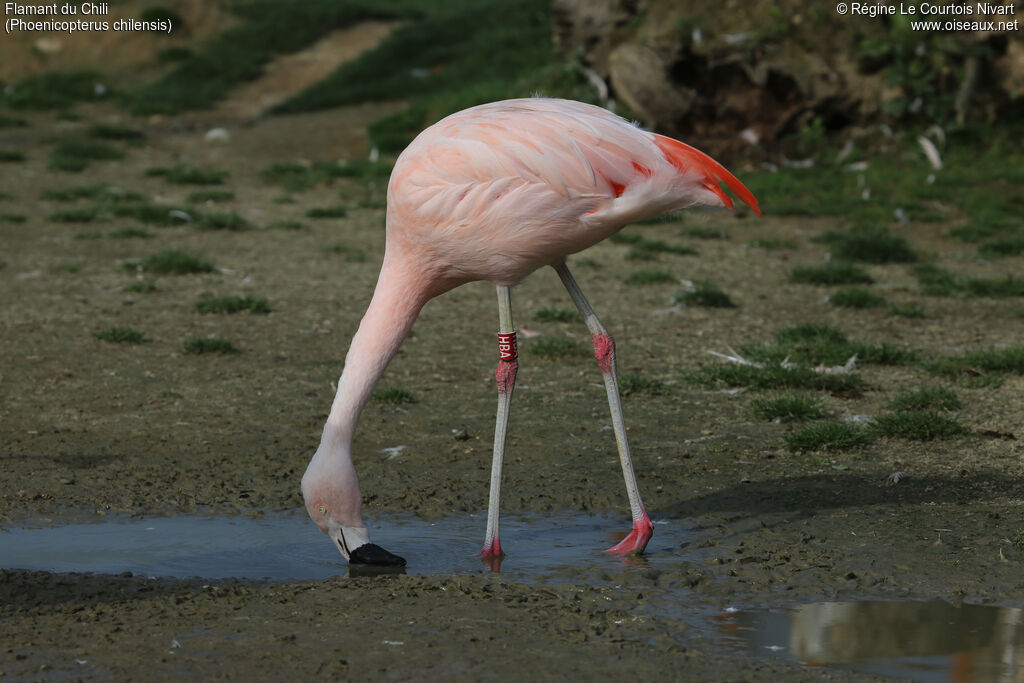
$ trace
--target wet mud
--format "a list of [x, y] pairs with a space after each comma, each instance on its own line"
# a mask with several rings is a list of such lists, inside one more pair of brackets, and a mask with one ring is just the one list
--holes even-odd
[[[350, 676], [399, 679], [680, 678], [727, 680], [866, 680], [872, 675], [721, 648], [692, 619], [728, 608], [786, 607], [834, 600], [940, 600], [948, 603], [1024, 607], [1024, 523], [1022, 378], [1010, 376], [997, 387], [958, 387], [967, 436], [931, 443], [882, 438], [855, 452], [805, 454], [784, 450], [781, 437], [789, 427], [755, 419], [746, 393], [708, 390], [683, 381], [683, 373], [713, 359], [706, 351], [767, 341], [782, 325], [821, 321], [855, 338], [909, 345], [925, 355], [1020, 341], [1019, 301], [922, 298], [901, 266], [871, 266], [892, 304], [922, 303], [930, 317], [915, 319], [830, 307], [822, 289], [785, 282], [793, 264], [821, 262], [825, 248], [806, 239], [831, 226], [827, 220], [773, 218], [767, 205], [763, 221], [743, 213], [696, 213], [679, 222], [636, 227], [652, 238], [694, 246], [699, 256], [664, 254], [654, 265], [629, 260], [627, 245], [604, 243], [571, 261], [581, 285], [617, 341], [620, 370], [663, 381], [664, 394], [626, 396], [625, 412], [642, 494], [653, 519], [687, 530], [684, 538], [655, 530], [649, 558], [609, 564], [601, 552], [615, 537], [579, 539], [591, 556], [527, 578], [486, 572], [351, 577], [338, 557], [335, 578], [276, 581], [45, 572], [8, 565], [0, 572], [1, 673], [11, 679]], [[81, 176], [48, 170], [49, 135], [79, 132], [94, 122], [118, 122], [116, 113], [98, 107], [77, 123], [42, 114], [26, 131], [2, 131], [2, 141], [28, 157], [5, 173], [0, 211], [26, 220], [5, 223], [0, 286], [0, 524], [5, 530], [157, 515], [259, 516], [302, 510], [298, 481], [316, 446], [348, 344], [371, 294], [383, 248], [383, 210], [356, 199], [381, 193], [363, 180], [340, 180], [290, 195], [262, 178], [259, 171], [277, 160], [362, 158], [367, 148], [358, 131], [375, 115], [371, 108], [256, 120], [221, 144], [203, 138], [208, 123], [146, 123], [147, 142], [118, 162], [96, 162]], [[354, 445], [368, 519], [410, 513], [425, 521], [477, 514], [482, 542], [493, 425], [496, 316], [491, 285], [477, 282], [430, 302], [381, 384], [411, 392], [415, 403], [368, 405]], [[553, 361], [533, 355], [524, 338], [506, 457], [503, 510], [531, 515], [533, 526], [574, 513], [602, 515], [609, 535], [629, 530], [628, 510], [599, 371], [586, 353]], [[235, 198], [217, 210], [235, 210], [258, 229], [238, 232], [150, 226], [150, 239], [113, 239], [108, 233], [136, 223], [112, 216], [84, 226], [51, 219], [67, 206], [40, 193], [101, 182], [141, 193], [153, 204], [184, 205], [194, 188], [170, 185], [145, 170], [179, 163], [225, 169]], [[517, 325], [588, 347], [583, 324], [542, 322], [537, 310], [572, 307], [553, 272], [536, 272], [513, 292]], [[859, 370], [871, 388], [858, 398], [824, 397], [831, 412], [875, 415], [896, 391], [935, 383], [922, 369], [867, 366]], [[665, 314], [682, 285], [628, 285], [629, 273], [650, 266], [683, 280], [713, 279], [735, 299], [737, 309], [688, 308]], [[122, 264], [168, 248], [189, 248], [217, 264], [214, 273], [177, 276], [128, 273]], [[201, 296], [266, 296], [272, 314], [202, 315], [194, 310]], [[905, 229], [914, 246], [971, 269], [932, 225]], [[231, 340], [241, 353], [223, 356], [184, 354], [184, 341], [212, 334]], [[99, 341], [94, 333], [113, 326], [136, 328], [147, 340], [135, 346]], [[794, 240], [797, 250], [771, 253], [745, 246], [754, 237]], [[349, 204], [343, 219], [310, 220], [308, 208]], [[690, 226], [717, 228], [729, 239], [697, 240], [680, 235]], [[508, 534], [509, 564], [532, 549]], [[282, 221], [301, 222], [302, 230], [273, 228]], [[896, 486], [886, 482], [896, 470], [907, 474]], [[139, 282], [153, 282], [152, 291], [130, 291]]]

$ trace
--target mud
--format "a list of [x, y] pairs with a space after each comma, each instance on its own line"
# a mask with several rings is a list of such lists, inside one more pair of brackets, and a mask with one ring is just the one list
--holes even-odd
[[[825, 248], [806, 239], [833, 225], [825, 219], [776, 218], [767, 205], [763, 221], [744, 213], [691, 213], [680, 222], [636, 227], [652, 238], [695, 247], [699, 256], [663, 255], [653, 264], [627, 260], [628, 246], [604, 242], [572, 261], [581, 285], [618, 342], [619, 369], [664, 381], [667, 394], [628, 396], [624, 407], [642, 493], [653, 518], [693, 529], [694, 539], [664, 549], [657, 530], [651, 547], [687, 558], [670, 566], [652, 558], [609, 567], [589, 562], [543, 575], [542, 585], [496, 574], [348, 577], [339, 561], [336, 579], [271, 583], [5, 570], [0, 573], [1, 672], [9, 678], [143, 678], [327, 675], [393, 678], [703, 678], [721, 680], [860, 680], [868, 676], [717, 649], [690, 625], [690, 616], [729, 605], [778, 607], [835, 599], [939, 599], [951, 602], [1024, 606], [1024, 551], [1014, 542], [1022, 521], [1022, 377], [1010, 377], [997, 388], [958, 387], [967, 437], [925, 444], [884, 439], [856, 452], [795, 454], [781, 448], [786, 426], [759, 422], [748, 412], [749, 395], [701, 389], [682, 380], [682, 373], [712, 359], [706, 351], [768, 340], [779, 327], [802, 322], [827, 322], [857, 339], [907, 344], [926, 355], [1020, 341], [1021, 319], [1017, 300], [922, 298], [904, 266], [869, 267], [891, 304], [921, 303], [930, 316], [921, 320], [837, 309], [823, 302], [824, 289], [785, 282], [793, 264], [821, 262]], [[148, 139], [119, 162], [96, 162], [81, 176], [48, 170], [49, 140], [122, 119], [112, 110], [84, 107], [77, 123], [40, 114], [28, 130], [0, 131], [2, 146], [23, 151], [28, 161], [4, 165], [0, 213], [26, 219], [2, 224], [5, 246], [0, 265], [0, 457], [0, 524], [7, 529], [78, 522], [115, 515], [258, 515], [302, 509], [298, 480], [316, 446], [349, 340], [371, 295], [383, 246], [383, 210], [357, 207], [359, 198], [379, 198], [381, 188], [343, 179], [292, 196], [262, 180], [259, 172], [274, 161], [353, 159], [367, 154], [361, 127], [382, 110], [367, 108], [255, 120], [222, 143], [204, 141], [205, 128], [187, 120], [142, 123]], [[484, 513], [495, 397], [494, 294], [491, 285], [477, 282], [430, 302], [381, 384], [411, 391], [415, 404], [368, 406], [354, 445], [368, 514], [413, 513], [425, 519]], [[503, 509], [556, 518], [565, 511], [608, 514], [609, 532], [628, 530], [627, 506], [599, 372], [586, 355], [554, 361], [533, 357], [525, 339], [513, 405], [504, 483]], [[141, 193], [153, 203], [184, 207], [194, 187], [170, 185], [145, 170], [179, 163], [227, 169], [234, 201], [199, 211], [237, 210], [259, 229], [241, 232], [149, 227], [151, 239], [112, 239], [109, 232], [137, 224], [117, 217], [79, 225], [48, 218], [69, 205], [42, 197], [40, 192], [103, 182]], [[590, 341], [583, 325], [539, 322], [538, 309], [572, 307], [553, 272], [538, 272], [516, 288], [512, 302], [517, 324], [546, 335]], [[691, 308], [659, 316], [683, 285], [634, 286], [623, 282], [631, 271], [649, 267], [667, 270], [682, 280], [712, 279], [734, 298], [736, 310]], [[861, 398], [826, 398], [836, 414], [876, 414], [897, 391], [937, 382], [922, 369], [868, 366], [860, 370], [871, 388]], [[171, 247], [195, 250], [215, 262], [218, 273], [158, 277], [128, 273], [122, 264]], [[914, 246], [961, 270], [986, 271], [935, 224], [902, 227]], [[272, 315], [201, 315], [193, 309], [200, 296], [267, 296]], [[234, 356], [186, 355], [182, 343], [209, 334], [223, 335], [242, 350]], [[140, 330], [148, 341], [135, 347], [98, 341], [93, 334], [112, 325]], [[744, 246], [752, 238], [794, 239], [796, 251], [766, 252]], [[345, 219], [309, 220], [308, 208], [349, 204]], [[695, 240], [680, 233], [693, 225], [721, 230], [728, 240]], [[326, 249], [337, 244], [366, 254], [362, 262]], [[153, 293], [127, 290], [140, 280], [156, 283]], [[278, 221], [300, 221], [303, 231], [271, 228]], [[908, 473], [898, 485], [885, 484], [894, 470]]]

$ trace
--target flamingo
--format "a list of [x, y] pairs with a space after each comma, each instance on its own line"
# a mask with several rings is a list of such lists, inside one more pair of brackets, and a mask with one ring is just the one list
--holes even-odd
[[511, 308], [511, 287], [542, 266], [553, 266], [592, 334], [595, 358], [603, 376], [632, 517], [632, 531], [608, 553], [642, 553], [653, 533], [653, 525], [641, 499], [631, 461], [617, 382], [614, 341], [595, 313], [566, 264], [566, 256], [590, 247], [634, 222], [693, 205], [733, 208], [721, 182], [760, 216], [756, 198], [739, 180], [709, 156], [677, 140], [645, 131], [602, 108], [574, 101], [536, 97], [483, 104], [451, 115], [421, 132], [396, 160], [387, 191], [386, 246], [379, 277], [369, 305], [352, 340], [319, 445], [301, 482], [307, 512], [351, 564], [403, 566], [406, 560], [371, 542], [361, 514], [362, 499], [351, 451], [356, 423], [373, 389], [428, 300], [468, 282], [486, 280], [496, 285], [499, 323], [496, 380], [498, 399], [485, 540], [479, 557], [500, 564], [499, 513], [505, 435], [518, 366], [516, 337]]

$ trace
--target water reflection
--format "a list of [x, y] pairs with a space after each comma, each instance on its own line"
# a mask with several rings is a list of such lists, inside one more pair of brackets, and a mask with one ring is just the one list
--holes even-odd
[[717, 617], [726, 645], [757, 656], [782, 656], [796, 659], [810, 666], [837, 665], [867, 673], [914, 678], [923, 681], [952, 681], [959, 683], [990, 681], [1024, 683], [1024, 609], [970, 605], [958, 607], [942, 602], [823, 602], [800, 606], [788, 611], [759, 610], [728, 612]]

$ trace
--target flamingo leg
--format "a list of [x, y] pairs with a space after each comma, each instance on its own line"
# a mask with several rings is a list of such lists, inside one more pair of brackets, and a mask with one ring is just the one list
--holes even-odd
[[653, 533], [653, 526], [641, 499], [631, 460], [624, 422], [617, 377], [614, 341], [599, 319], [563, 260], [555, 265], [555, 269], [583, 318], [593, 338], [595, 356], [602, 372], [611, 414], [611, 419], [632, 514], [633, 528], [629, 535], [614, 547], [607, 549], [609, 553], [624, 555], [631, 552], [642, 553]]
[[499, 520], [501, 477], [509, 412], [518, 367], [516, 347], [516, 335], [511, 314], [511, 287], [506, 285], [497, 285], [499, 321], [499, 361], [495, 376], [498, 393], [498, 402], [495, 429], [487, 524], [484, 545], [479, 556], [489, 563], [492, 570], [500, 569], [500, 561], [503, 556], [499, 539]]

